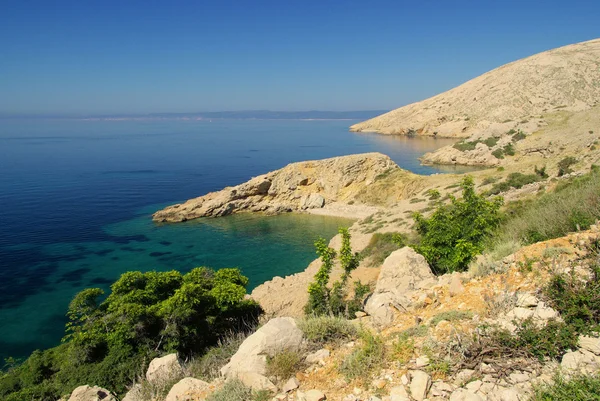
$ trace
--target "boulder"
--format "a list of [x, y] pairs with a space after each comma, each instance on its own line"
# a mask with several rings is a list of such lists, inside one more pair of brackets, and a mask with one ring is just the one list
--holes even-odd
[[302, 344], [303, 334], [293, 318], [285, 317], [272, 319], [245, 340], [231, 359], [230, 362], [221, 369], [221, 374], [229, 378], [236, 378], [240, 372], [253, 372], [262, 375], [266, 375], [266, 358], [285, 350], [298, 350]]
[[242, 372], [238, 372], [236, 376], [245, 386], [250, 388], [256, 391], [267, 390], [271, 392], [277, 392], [277, 387], [265, 376], [261, 374], [254, 372], [244, 371]]
[[420, 371], [411, 371], [411, 376], [410, 391], [412, 398], [418, 401], [423, 401], [426, 397], [432, 383], [431, 378], [426, 372]]
[[420, 283], [430, 280], [435, 281], [435, 277], [432, 273], [430, 268], [423, 256], [417, 253], [410, 247], [405, 247], [396, 251], [386, 258], [381, 269], [376, 285], [374, 293], [367, 299], [365, 306], [365, 312], [369, 313], [373, 318], [374, 323], [385, 326], [393, 321], [393, 309], [402, 310], [407, 309], [410, 305], [408, 294], [420, 288]]
[[210, 386], [207, 382], [197, 379], [189, 377], [186, 377], [174, 385], [166, 396], [165, 401], [204, 401], [207, 396], [210, 392]]
[[411, 400], [404, 386], [396, 386], [390, 389], [390, 400], [393, 401], [407, 401]]
[[457, 389], [457, 390], [453, 392], [450, 396], [449, 400], [452, 401], [484, 401], [484, 399], [480, 396], [472, 392], [465, 389]]
[[126, 394], [122, 400], [123, 401], [146, 401], [143, 394], [141, 384], [136, 384], [132, 386], [132, 387]]
[[600, 338], [585, 336], [581, 335], [580, 337], [579, 335], [579, 346], [584, 349], [593, 353], [596, 355], [600, 355]]
[[327, 399], [324, 393], [319, 390], [312, 389], [314, 390], [312, 390], [307, 391], [304, 395], [304, 400], [307, 401], [323, 401]]
[[449, 291], [450, 295], [454, 297], [455, 296], [460, 294], [464, 292], [465, 289], [463, 285], [459, 274], [453, 274], [450, 281], [449, 287]]
[[293, 377], [289, 379], [282, 388], [282, 390], [285, 394], [286, 393], [290, 392], [298, 388], [300, 384], [298, 380], [294, 377]]
[[330, 351], [326, 349], [321, 349], [317, 351], [306, 356], [305, 361], [309, 364], [315, 364], [320, 363], [330, 356]]
[[324, 197], [316, 193], [312, 193], [307, 196], [302, 196], [300, 200], [300, 209], [304, 210], [308, 209], [321, 208], [325, 205], [325, 201]]
[[84, 385], [76, 388], [71, 394], [68, 401], [117, 401], [116, 397], [112, 395], [109, 391], [103, 388], [96, 386], [92, 386]]
[[176, 354], [169, 354], [162, 357], [153, 359], [150, 363], [146, 375], [147, 382], [154, 383], [164, 382], [176, 379], [184, 375], [183, 368]]

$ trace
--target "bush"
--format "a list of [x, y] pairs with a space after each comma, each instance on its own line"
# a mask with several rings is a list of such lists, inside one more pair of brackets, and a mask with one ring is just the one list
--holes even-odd
[[499, 139], [499, 138], [494, 137], [490, 137], [483, 141], [484, 145], [485, 144], [490, 148], [494, 146], [498, 143]]
[[500, 220], [499, 209], [503, 202], [500, 198], [490, 201], [475, 193], [473, 178], [467, 177], [460, 183], [463, 190], [463, 199], [457, 199], [451, 196], [451, 205], [440, 205], [428, 219], [417, 212], [414, 216], [417, 231], [422, 237], [420, 244], [415, 246], [415, 250], [423, 255], [431, 266], [433, 271], [438, 274], [449, 272], [466, 270], [472, 258], [483, 250], [483, 242], [493, 231], [497, 226]]
[[519, 130], [517, 130], [519, 131], [512, 135], [512, 141], [515, 142], [521, 141], [527, 137], [525, 133], [523, 131]]
[[322, 345], [329, 343], [336, 343], [354, 338], [358, 335], [358, 331], [356, 325], [350, 321], [340, 317], [324, 316], [315, 316], [313, 317], [307, 317], [299, 322], [299, 328], [303, 331], [304, 335], [309, 341]]
[[475, 141], [464, 141], [464, 140], [454, 144], [453, 147], [458, 150], [463, 152], [466, 151], [474, 150], [475, 149], [477, 144], [481, 142], [477, 140]]
[[517, 202], [509, 204], [503, 220], [492, 242], [496, 243], [519, 242], [526, 244], [542, 241], [563, 236], [570, 232], [587, 229], [595, 220], [600, 218], [600, 171], [595, 170], [586, 175], [569, 181], [557, 187], [554, 192], [545, 193], [527, 202]]
[[405, 246], [406, 240], [402, 234], [398, 233], [375, 233], [371, 238], [369, 243], [360, 254], [360, 259], [367, 260], [370, 266], [380, 266], [392, 252]]
[[282, 380], [286, 380], [293, 376], [298, 371], [302, 370], [304, 365], [303, 360], [303, 356], [294, 351], [283, 351], [271, 357], [267, 358], [267, 376], [274, 376]]
[[600, 377], [596, 376], [578, 376], [568, 380], [558, 375], [554, 380], [553, 384], [536, 388], [533, 395], [529, 401], [600, 401]]
[[512, 188], [520, 189], [524, 186], [532, 183], [539, 182], [542, 178], [537, 174], [523, 174], [518, 172], [509, 174], [505, 181], [493, 185], [488, 194], [495, 195], [504, 192]]
[[5, 398], [12, 393], [15, 399], [56, 399], [71, 392], [75, 387], [84, 383], [92, 383], [109, 389], [121, 395], [136, 376], [142, 375], [151, 359], [161, 354], [175, 352], [186, 357], [201, 353], [228, 333], [243, 329], [249, 323], [255, 322], [261, 313], [260, 307], [253, 301], [245, 300], [245, 287], [248, 280], [236, 269], [222, 269], [215, 272], [206, 268], [197, 268], [184, 275], [176, 271], [164, 272], [129, 272], [124, 274], [111, 287], [112, 293], [102, 302], [98, 302], [103, 293], [101, 289], [87, 289], [76, 295], [69, 306], [65, 342], [60, 346], [44, 351], [36, 351], [21, 365], [11, 370], [0, 379], [0, 398]]
[[546, 171], [546, 166], [542, 166], [539, 170], [537, 166], [534, 166], [534, 171], [536, 175], [537, 175], [543, 179], [548, 178], [548, 175]]
[[473, 317], [473, 313], [469, 311], [464, 311], [452, 310], [450, 311], [442, 312], [434, 316], [429, 323], [430, 326], [434, 327], [440, 322], [444, 320], [449, 321], [449, 322], [470, 319]]
[[570, 167], [577, 163], [577, 159], [571, 156], [563, 158], [560, 162], [559, 160], [558, 166], [559, 170], [558, 171], [558, 177], [568, 174], [572, 173], [573, 171]]
[[222, 388], [210, 394], [206, 399], [206, 401], [269, 401], [273, 396], [266, 390], [254, 391], [247, 387], [239, 380], [235, 379], [236, 380], [229, 380], [224, 384]]
[[592, 267], [592, 274], [589, 280], [584, 280], [576, 275], [574, 271], [570, 275], [562, 274], [557, 274], [552, 277], [549, 283], [544, 289], [544, 293], [549, 299], [549, 304], [560, 313], [565, 322], [575, 328], [577, 332], [589, 334], [589, 333], [600, 329], [600, 268], [597, 264]]
[[347, 356], [343, 361], [340, 367], [340, 372], [349, 379], [360, 378], [364, 380], [368, 380], [374, 370], [381, 367], [385, 358], [385, 349], [383, 341], [380, 337], [376, 336], [365, 330], [361, 334], [362, 345]]
[[509, 156], [513, 156], [515, 155], [515, 151], [514, 146], [512, 143], [509, 143], [503, 147], [503, 153]]
[[492, 155], [498, 159], [504, 159], [504, 150], [501, 148], [499, 148], [492, 151]]

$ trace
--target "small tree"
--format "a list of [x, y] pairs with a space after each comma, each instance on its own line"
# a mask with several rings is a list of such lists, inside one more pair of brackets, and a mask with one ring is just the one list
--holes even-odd
[[489, 201], [482, 195], [475, 194], [473, 177], [465, 177], [461, 183], [463, 194], [462, 200], [451, 196], [451, 203], [447, 205], [440, 205], [428, 219], [419, 213], [414, 214], [417, 232], [422, 236], [420, 244], [415, 246], [415, 250], [424, 256], [436, 274], [465, 270], [472, 258], [483, 250], [483, 242], [499, 224], [499, 210], [503, 202], [502, 197]]

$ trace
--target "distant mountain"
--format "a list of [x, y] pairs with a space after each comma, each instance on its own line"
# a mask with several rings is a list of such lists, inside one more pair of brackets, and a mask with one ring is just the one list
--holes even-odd
[[71, 119], [182, 119], [252, 119], [275, 120], [279, 119], [284, 120], [311, 119], [337, 119], [360, 120], [369, 119], [386, 112], [386, 110], [344, 111], [319, 111], [315, 110], [307, 111], [281, 111], [259, 110], [250, 110], [246, 111], [228, 111], [206, 112], [182, 113], [166, 113], [132, 114], [73, 115], [61, 114], [12, 114], [0, 112], [0, 118], [37, 118], [46, 119], [50, 118]]
[[436, 135], [450, 137], [466, 137], [504, 131], [515, 127], [515, 123], [525, 123], [548, 113], [561, 110], [574, 112], [589, 109], [600, 102], [600, 38], [543, 52], [499, 67], [448, 91], [425, 100], [402, 107], [372, 119], [353, 125], [349, 130], [359, 132], [376, 132], [384, 134], [409, 134]]

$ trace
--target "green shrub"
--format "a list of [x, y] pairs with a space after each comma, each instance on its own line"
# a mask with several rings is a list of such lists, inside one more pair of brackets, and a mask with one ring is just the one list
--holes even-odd
[[438, 189], [430, 189], [426, 191], [426, 194], [429, 198], [429, 200], [435, 200], [440, 199], [441, 195]]
[[509, 174], [505, 181], [496, 184], [490, 189], [489, 194], [494, 195], [504, 192], [512, 188], [520, 189], [525, 185], [537, 182], [541, 180], [540, 176], [536, 174], [523, 174], [518, 172]]
[[527, 244], [563, 236], [574, 231], [588, 229], [590, 224], [600, 217], [600, 171], [592, 171], [584, 176], [561, 183], [553, 192], [545, 193], [525, 202], [516, 202], [509, 204], [503, 220], [493, 239], [493, 243], [502, 243], [512, 241]]
[[490, 137], [483, 141], [484, 145], [485, 144], [490, 148], [495, 146], [499, 140], [499, 138], [494, 137]]
[[56, 399], [84, 383], [92, 383], [122, 394], [135, 377], [141, 376], [151, 359], [165, 353], [176, 352], [185, 357], [199, 354], [228, 333], [240, 330], [258, 319], [261, 310], [257, 303], [245, 299], [245, 287], [248, 281], [237, 269], [222, 269], [216, 272], [206, 268], [197, 268], [184, 275], [178, 272], [129, 272], [124, 274], [111, 287], [112, 292], [104, 301], [98, 302], [103, 293], [101, 289], [86, 289], [76, 295], [69, 306], [68, 315], [69, 319], [63, 345], [43, 351], [36, 351], [21, 365], [0, 377], [0, 398], [5, 399], [10, 395], [16, 399]]
[[315, 316], [311, 317], [307, 317], [299, 322], [299, 327], [303, 332], [305, 337], [310, 341], [320, 345], [324, 345], [327, 343], [336, 343], [354, 338], [358, 335], [358, 331], [356, 325], [350, 321], [340, 317], [326, 316]]
[[484, 196], [475, 194], [473, 177], [466, 177], [461, 184], [463, 191], [463, 199], [457, 199], [451, 196], [451, 205], [440, 205], [428, 219], [417, 212], [414, 216], [417, 231], [421, 236], [421, 243], [415, 246], [415, 250], [424, 256], [436, 274], [466, 270], [472, 258], [483, 250], [483, 242], [493, 231], [497, 226], [500, 220], [499, 210], [503, 200], [499, 198], [489, 202]]
[[[321, 267], [314, 277], [315, 281], [310, 284], [308, 289], [309, 297], [308, 301], [304, 308], [307, 315], [322, 315], [353, 316], [355, 312], [359, 310], [362, 303], [362, 299], [366, 294], [362, 291], [355, 291], [355, 296], [353, 300], [349, 301], [347, 299], [348, 290], [347, 285], [351, 272], [359, 265], [359, 254], [352, 252], [350, 244], [350, 235], [347, 228], [340, 228], [339, 231], [342, 237], [342, 244], [338, 256], [343, 271], [341, 279], [333, 283], [331, 288], [328, 286], [332, 269], [336, 255], [336, 251], [328, 246], [323, 238], [318, 239], [315, 244], [317, 254], [320, 256], [322, 263]], [[355, 288], [360, 290], [364, 288], [359, 284], [355, 284]]]
[[303, 356], [297, 352], [293, 351], [283, 351], [276, 354], [272, 357], [267, 358], [266, 372], [268, 376], [274, 376], [279, 378], [282, 380], [286, 380], [295, 375], [296, 372], [302, 370], [304, 366]]
[[573, 171], [570, 167], [577, 163], [577, 159], [571, 156], [568, 156], [559, 161], [558, 166], [559, 170], [558, 171], [558, 176], [561, 176], [572, 173]]
[[527, 137], [525, 133], [523, 131], [519, 130], [514, 134], [513, 133], [512, 140], [513, 142], [517, 142], [522, 140], [526, 138]]
[[392, 252], [406, 245], [406, 241], [405, 236], [400, 233], [375, 233], [371, 238], [369, 243], [360, 254], [360, 259], [367, 260], [370, 266], [380, 266], [384, 261]]
[[530, 401], [600, 401], [600, 377], [596, 376], [578, 376], [568, 380], [558, 375], [554, 380], [552, 384], [536, 388], [535, 389]]
[[458, 150], [463, 152], [466, 151], [474, 150], [475, 149], [477, 144], [481, 142], [477, 140], [475, 141], [464, 141], [464, 140], [454, 144], [453, 147]]
[[253, 401], [252, 390], [244, 385], [240, 380], [234, 379], [235, 380], [230, 380], [225, 383], [222, 388], [212, 393], [207, 397], [207, 401]]
[[498, 159], [504, 159], [504, 150], [502, 148], [498, 148], [492, 152], [492, 155]]
[[516, 155], [515, 154], [515, 152], [514, 145], [511, 143], [509, 143], [502, 148], [505, 155], [512, 156]]
[[499, 179], [499, 177], [490, 177], [492, 176], [484, 178], [481, 184], [482, 186], [491, 184], [496, 183]]
[[385, 347], [382, 339], [366, 330], [361, 333], [361, 343], [360, 347], [356, 349], [344, 359], [339, 369], [341, 373], [349, 379], [360, 378], [364, 380], [368, 380], [375, 369], [381, 368], [385, 358]]
[[544, 293], [549, 299], [549, 304], [559, 312], [566, 323], [573, 327], [580, 333], [588, 333], [600, 330], [600, 267], [596, 264], [592, 266], [592, 274], [588, 281], [577, 276], [573, 271], [570, 275], [564, 274], [555, 274], [545, 288]]

